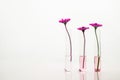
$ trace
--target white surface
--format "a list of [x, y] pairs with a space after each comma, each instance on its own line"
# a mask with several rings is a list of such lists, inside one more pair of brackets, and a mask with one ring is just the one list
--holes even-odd
[[[42, 80], [40, 79], [45, 80], [57, 80], [55, 79], [59, 80], [114, 80], [112, 79], [118, 80], [120, 79], [119, 72], [112, 70], [114, 71], [110, 70], [112, 71], [105, 71], [105, 70], [100, 72], [100, 73], [97, 74], [99, 74], [98, 77], [96, 72], [95, 74], [94, 71], [87, 71], [84, 73], [80, 73], [77, 69], [72, 71], [73, 72], [64, 72], [63, 67], [61, 66], [62, 64], [47, 64], [31, 63], [20, 63], [12, 64], [11, 61], [9, 65], [4, 65], [4, 66], [2, 65], [0, 73], [0, 79], [3, 80]], [[98, 78], [99, 76], [99, 79]]]
[[[64, 66], [65, 44], [65, 33], [64, 26], [58, 22], [59, 19], [68, 17], [72, 19], [71, 20], [68, 25], [69, 30], [72, 38], [73, 46], [73, 63], [75, 74], [73, 74], [73, 78], [76, 78], [76, 80], [80, 80], [78, 75], [80, 73], [76, 72], [79, 66], [78, 61], [78, 57], [81, 51], [80, 44], [82, 38], [81, 37], [81, 33], [75, 29], [80, 26], [89, 26], [88, 24], [92, 22], [96, 22], [101, 23], [104, 25], [101, 29], [102, 49], [102, 80], [115, 80], [113, 79], [119, 80], [120, 78], [119, 76], [120, 72], [120, 62], [119, 64], [120, 58], [120, 49], [119, 51], [120, 45], [120, 34], [119, 30], [120, 24], [120, 7], [119, 5], [120, 1], [118, 0], [0, 0], [0, 80], [41, 80], [39, 79], [46, 80], [63, 80], [65, 79], [65, 75], [63, 70]], [[87, 43], [87, 51], [86, 51], [88, 58], [87, 65], [89, 66], [88, 71], [88, 75], [87, 79], [89, 79], [93, 80], [93, 57], [94, 55], [92, 37], [92, 27], [90, 30], [86, 31]]]

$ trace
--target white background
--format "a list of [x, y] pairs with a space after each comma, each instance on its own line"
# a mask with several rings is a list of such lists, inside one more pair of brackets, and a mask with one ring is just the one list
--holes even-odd
[[[64, 25], [61, 24], [57, 21], [63, 18], [71, 18], [71, 20], [68, 24], [68, 28], [72, 38], [73, 46], [73, 63], [74, 71], [78, 71], [77, 70], [79, 66], [78, 62], [79, 63], [78, 59], [82, 49], [80, 48], [82, 39], [82, 33], [76, 29], [81, 26], [87, 26], [89, 27], [89, 23], [96, 22], [103, 24], [103, 27], [101, 27], [101, 33], [102, 55], [102, 71], [105, 72], [105, 71], [109, 73], [116, 72], [118, 73], [112, 73], [118, 75], [120, 71], [120, 49], [120, 33], [119, 29], [120, 25], [120, 7], [119, 5], [120, 1], [118, 0], [0, 0], [0, 80], [41, 80], [39, 79], [47, 80], [56, 80], [56, 79], [60, 80], [64, 80], [64, 73], [63, 75], [65, 49], [66, 45], [65, 44], [65, 32]], [[94, 41], [92, 41], [93, 35], [93, 29], [91, 26], [90, 28], [91, 29], [86, 31], [87, 43], [86, 54], [88, 58], [88, 71], [92, 71], [93, 70], [93, 66], [94, 46], [93, 47]], [[107, 77], [103, 79], [115, 79], [119, 80], [120, 78], [119, 76], [115, 76], [114, 78], [109, 78]]]

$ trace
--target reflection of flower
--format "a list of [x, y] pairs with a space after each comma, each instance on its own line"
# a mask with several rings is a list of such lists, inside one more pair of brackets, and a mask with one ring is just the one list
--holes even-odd
[[63, 19], [59, 20], [59, 22], [64, 24], [65, 28], [66, 31], [69, 39], [70, 49], [70, 61], [72, 61], [72, 43], [70, 34], [66, 26], [67, 22], [68, 22], [72, 19], [69, 18], [65, 18], [67, 19]]
[[86, 42], [85, 33], [84, 33], [86, 29], [89, 29], [89, 27], [83, 27], [85, 26], [81, 27], [77, 28], [77, 29], [82, 31], [83, 33], [84, 43], [83, 47], [84, 45], [83, 50], [83, 66], [82, 67], [84, 68], [85, 54], [85, 48]]
[[88, 24], [91, 25], [93, 27], [94, 27], [96, 39], [97, 45], [98, 58], [97, 70], [95, 71], [99, 71], [98, 67], [99, 69], [100, 57], [101, 52], [100, 54], [100, 48], [98, 39], [97, 32], [97, 28], [102, 26], [102, 24], [94, 23], [90, 23], [92, 24]]
[[100, 80], [98, 71], [97, 74], [97, 80]]
[[80, 79], [78, 80], [86, 80], [86, 73], [82, 72], [80, 74]]

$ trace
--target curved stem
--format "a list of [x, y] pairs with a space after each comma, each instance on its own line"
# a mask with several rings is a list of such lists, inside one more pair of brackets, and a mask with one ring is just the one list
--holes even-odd
[[65, 29], [67, 33], [69, 39], [70, 49], [70, 60], [72, 63], [72, 43], [70, 35], [70, 33], [69, 33], [67, 28], [65, 24]]
[[85, 56], [85, 52], [86, 42], [85, 33], [83, 32], [84, 41], [83, 50], [83, 56]]
[[99, 70], [99, 66], [100, 60], [100, 56], [99, 43], [98, 38], [96, 30], [98, 28], [95, 28], [95, 33], [97, 44], [98, 57], [97, 70], [98, 72]]
[[86, 42], [85, 33], [83, 32], [84, 43], [83, 46], [83, 66], [82, 66], [84, 69], [85, 59], [85, 52]]

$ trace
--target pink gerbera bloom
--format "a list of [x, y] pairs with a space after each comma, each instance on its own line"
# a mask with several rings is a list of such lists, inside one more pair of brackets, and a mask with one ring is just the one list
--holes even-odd
[[65, 18], [67, 19], [63, 19], [59, 20], [59, 22], [65, 24], [66, 26], [67, 22], [68, 22], [72, 19], [69, 18]]
[[67, 24], [66, 26], [67, 22], [68, 22], [72, 19], [69, 18], [67, 18], [59, 20], [59, 23], [63, 23], [65, 27], [65, 29], [67, 33], [69, 41], [70, 47], [70, 62], [72, 62], [72, 43], [70, 34], [67, 28]]
[[83, 27], [85, 26], [77, 28], [78, 30], [85, 31], [87, 29], [89, 29], [89, 27]]
[[101, 25], [103, 24], [93, 23], [88, 24], [96, 28], [99, 27], [103, 26]]
[[[81, 27], [77, 28], [77, 29], [82, 31], [84, 40], [83, 51], [83, 61], [82, 68], [84, 68], [85, 60], [85, 54], [86, 56], [85, 51], [86, 41], [85, 32], [84, 34], [85, 30], [89, 29], [89, 27], [83, 27], [85, 26]], [[81, 71], [80, 68], [79, 71]]]
[[98, 37], [97, 32], [97, 28], [102, 26], [102, 24], [94, 23], [90, 23], [92, 24], [88, 24], [91, 25], [93, 27], [94, 27], [95, 36], [96, 38], [97, 50], [98, 56], [99, 58], [98, 59], [96, 72], [99, 71], [100, 59], [101, 54], [100, 49], [100, 47]]

